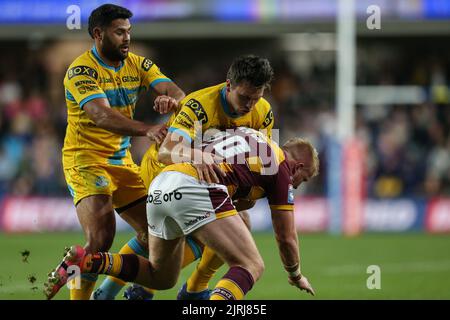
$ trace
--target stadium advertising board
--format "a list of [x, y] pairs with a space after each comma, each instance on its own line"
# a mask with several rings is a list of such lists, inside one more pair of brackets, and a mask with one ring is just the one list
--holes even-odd
[[[0, 204], [0, 226], [2, 231], [11, 232], [33, 232], [56, 231], [76, 231], [81, 230], [80, 226], [72, 199], [68, 198], [53, 198], [31, 197], [5, 197]], [[117, 230], [129, 230], [130, 228], [120, 217], [116, 216]]]
[[428, 232], [435, 233], [450, 232], [450, 199], [437, 198], [430, 201], [427, 207], [426, 212], [425, 223], [425, 227]]
[[[364, 211], [363, 224], [364, 232], [393, 232], [426, 231], [432, 233], [450, 232], [450, 199], [438, 198], [430, 201], [406, 199], [386, 200], [366, 200], [363, 204]], [[71, 198], [13, 197], [5, 197], [0, 204], [0, 230], [7, 232], [32, 232], [81, 230]], [[327, 199], [320, 197], [295, 197], [295, 207], [296, 227], [299, 232], [324, 232], [328, 231], [331, 216]], [[271, 230], [271, 214], [265, 198], [257, 201], [254, 207], [249, 210], [253, 231], [264, 231]], [[129, 226], [116, 214], [117, 231], [131, 230]]]

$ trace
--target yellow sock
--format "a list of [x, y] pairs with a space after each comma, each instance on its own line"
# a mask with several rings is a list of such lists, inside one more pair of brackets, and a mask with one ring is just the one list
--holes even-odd
[[221, 279], [217, 284], [210, 297], [210, 300], [241, 300], [244, 298], [244, 294], [239, 286], [234, 282], [228, 279]]
[[247, 293], [252, 288], [254, 284], [254, 280], [252, 276], [249, 271], [242, 267], [238, 266], [232, 266], [228, 271], [223, 277], [217, 284], [215, 288], [211, 293], [210, 300], [242, 300]]
[[78, 289], [75, 288], [75, 280], [72, 280], [72, 285], [73, 289], [70, 289], [70, 300], [89, 300], [92, 292], [94, 289], [96, 283], [97, 277], [97, 275], [86, 274], [82, 274], [81, 277], [80, 284], [80, 288]]
[[184, 255], [182, 264], [182, 268], [183, 268], [188, 265], [202, 256], [203, 245], [188, 236], [186, 238], [184, 250]]
[[199, 292], [208, 289], [208, 284], [211, 279], [217, 271], [224, 263], [215, 253], [211, 248], [205, 247], [203, 251], [203, 254], [201, 259], [192, 275], [189, 278], [187, 282], [187, 292]]

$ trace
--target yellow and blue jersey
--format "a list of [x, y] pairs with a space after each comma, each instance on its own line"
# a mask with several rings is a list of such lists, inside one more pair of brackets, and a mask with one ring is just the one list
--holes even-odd
[[177, 133], [190, 140], [194, 139], [195, 135], [194, 126], [195, 121], [201, 124], [202, 133], [210, 128], [216, 128], [221, 130], [243, 126], [255, 129], [267, 129], [266, 134], [271, 138], [271, 130], [273, 126], [273, 113], [269, 103], [262, 97], [247, 114], [239, 115], [233, 112], [226, 99], [226, 82], [221, 84], [203, 89], [192, 93], [185, 97], [180, 103], [181, 107], [177, 113], [172, 119], [168, 131]]
[[130, 137], [119, 135], [98, 127], [86, 114], [83, 108], [86, 103], [96, 98], [107, 98], [111, 107], [130, 119], [134, 117], [135, 107], [139, 94], [161, 82], [170, 81], [150, 59], [130, 53], [126, 59], [117, 67], [107, 65], [101, 58], [94, 46], [91, 50], [87, 51], [75, 59], [68, 69], [64, 79], [65, 95], [68, 114], [68, 121], [63, 150], [63, 164], [64, 168], [102, 164], [113, 165], [128, 165], [133, 163], [129, 149], [130, 145]]
[[[182, 136], [191, 141], [196, 137], [194, 122], [201, 124], [201, 131], [196, 134], [200, 134], [210, 128], [216, 128], [221, 130], [243, 126], [259, 130], [266, 130], [265, 134], [271, 138], [274, 121], [273, 113], [270, 104], [262, 97], [247, 114], [239, 115], [233, 112], [226, 99], [226, 83], [220, 84], [202, 89], [189, 94], [179, 103], [179, 108], [170, 118], [166, 124], [169, 127], [168, 132], [174, 132]], [[159, 144], [152, 144], [144, 156], [141, 165], [143, 179], [147, 187], [153, 178], [164, 166], [157, 161], [159, 149]]]

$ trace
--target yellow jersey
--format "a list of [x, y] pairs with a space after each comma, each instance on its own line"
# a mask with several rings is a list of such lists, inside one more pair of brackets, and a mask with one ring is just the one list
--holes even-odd
[[[215, 128], [221, 130], [243, 126], [258, 130], [262, 129], [266, 129], [266, 134], [270, 139], [274, 122], [274, 116], [270, 104], [262, 97], [246, 115], [240, 115], [233, 113], [232, 109], [228, 104], [226, 98], [226, 82], [221, 84], [205, 88], [194, 92], [186, 96], [180, 103], [179, 109], [172, 115], [167, 123], [169, 132], [174, 132], [186, 138], [191, 141], [195, 138], [195, 134], [194, 122], [201, 124], [201, 131], [204, 132], [208, 129]], [[159, 145], [153, 144], [148, 152], [153, 160], [158, 160], [158, 155]]]
[[130, 137], [120, 135], [98, 127], [86, 114], [82, 107], [89, 101], [96, 98], [107, 98], [110, 106], [128, 118], [133, 119], [136, 104], [139, 94], [154, 86], [159, 82], [170, 81], [150, 59], [130, 53], [126, 59], [121, 62], [120, 66], [116, 68], [108, 65], [101, 59], [94, 44], [92, 49], [77, 57], [69, 67], [64, 78], [65, 96], [68, 114], [66, 134], [62, 151], [64, 168], [102, 164], [113, 165], [128, 165], [133, 163], [129, 149], [130, 145]]

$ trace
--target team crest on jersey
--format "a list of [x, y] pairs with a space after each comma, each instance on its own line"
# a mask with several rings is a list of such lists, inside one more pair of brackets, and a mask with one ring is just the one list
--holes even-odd
[[90, 77], [96, 79], [98, 78], [98, 74], [97, 71], [87, 66], [77, 66], [70, 68], [68, 71], [68, 78], [69, 80], [74, 77], [77, 76], [81, 75], [85, 75]]
[[269, 126], [273, 120], [273, 113], [271, 109], [267, 114], [263, 123], [263, 127], [265, 128]]
[[194, 99], [190, 99], [185, 105], [191, 109], [194, 113], [199, 121], [203, 124], [202, 125], [208, 122], [208, 118], [206, 113], [202, 105], [198, 101]]
[[150, 59], [146, 58], [145, 58], [142, 63], [141, 67], [146, 71], [150, 71], [148, 70], [152, 67], [153, 63]]
[[288, 197], [287, 202], [290, 204], [294, 204], [294, 192], [293, 187], [290, 183], [288, 189]]
[[108, 186], [109, 184], [109, 182], [107, 178], [103, 176], [98, 176], [95, 181], [95, 184], [97, 188], [103, 188]]

